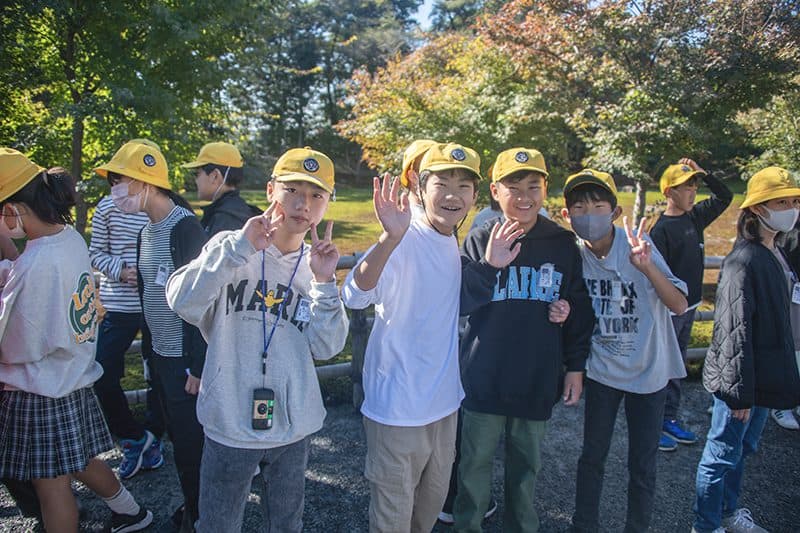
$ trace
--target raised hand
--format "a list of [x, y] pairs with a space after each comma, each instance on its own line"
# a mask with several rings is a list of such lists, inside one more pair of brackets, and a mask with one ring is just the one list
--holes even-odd
[[638, 230], [636, 235], [634, 235], [629, 225], [627, 215], [623, 219], [623, 224], [626, 235], [631, 248], [629, 259], [632, 265], [639, 270], [643, 272], [651, 266], [651, 246], [649, 242], [643, 238], [646, 221], [645, 216], [641, 219]]
[[400, 186], [400, 180], [392, 177], [389, 173], [384, 173], [382, 183], [380, 177], [375, 177], [373, 181], [373, 199], [375, 212], [384, 232], [381, 237], [383, 240], [400, 241], [410, 225], [411, 215], [407, 193], [403, 192], [398, 199], [398, 193]]
[[258, 251], [266, 249], [272, 244], [274, 233], [282, 224], [284, 217], [283, 213], [276, 214], [276, 210], [279, 205], [277, 202], [272, 202], [268, 209], [260, 215], [255, 216], [249, 219], [245, 224], [243, 228], [244, 236], [250, 241], [254, 248]]
[[332, 242], [332, 237], [333, 221], [328, 221], [323, 240], [319, 238], [316, 224], [311, 224], [311, 239], [312, 243], [311, 248], [309, 265], [316, 282], [329, 282], [334, 280], [336, 267], [340, 256], [337, 248]]
[[513, 243], [525, 232], [517, 221], [504, 220], [503, 224], [495, 223], [491, 231], [485, 254], [485, 261], [495, 268], [503, 268], [511, 263], [518, 255], [521, 247], [521, 243]]
[[705, 172], [695, 161], [689, 158], [683, 158], [678, 161], [679, 164], [688, 166], [694, 171], [700, 171]]
[[548, 307], [548, 317], [550, 322], [558, 324], [564, 323], [568, 317], [571, 310], [569, 302], [561, 299], [551, 303]]

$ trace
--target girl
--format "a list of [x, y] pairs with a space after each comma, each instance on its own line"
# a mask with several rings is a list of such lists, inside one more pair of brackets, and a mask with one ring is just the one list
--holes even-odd
[[703, 369], [703, 384], [714, 396], [711, 426], [696, 475], [695, 532], [734, 533], [742, 531], [755, 533], [766, 531], [755, 524], [748, 509], [737, 507], [743, 477], [744, 459], [755, 452], [770, 408], [792, 408], [800, 403], [800, 378], [795, 352], [800, 345], [793, 332], [800, 332], [793, 324], [800, 324], [800, 282], [775, 241], [776, 236], [792, 229], [797, 219], [800, 205], [800, 190], [785, 169], [770, 167], [759, 171], [749, 180], [737, 227], [737, 241], [723, 263], [716, 298], [716, 313], [712, 341]]
[[159, 393], [167, 421], [167, 428], [173, 443], [175, 461], [185, 502], [174, 516], [182, 531], [191, 531], [198, 516], [199, 471], [204, 435], [196, 414], [196, 398], [205, 357], [206, 345], [197, 328], [184, 322], [168, 307], [165, 294], [167, 280], [174, 270], [195, 258], [206, 241], [206, 234], [186, 201], [171, 190], [166, 160], [156, 145], [150, 141], [136, 140], [124, 144], [106, 165], [94, 170], [110, 182], [112, 199], [120, 210], [128, 213], [145, 212], [150, 220], [140, 232], [137, 250], [138, 286], [146, 327], [152, 338], [152, 348], [142, 347], [153, 382]]
[[71, 477], [79, 480], [105, 500], [113, 514], [111, 528], [112, 532], [137, 531], [152, 523], [152, 514], [138, 504], [105, 463], [95, 456], [114, 447], [91, 385], [103, 372], [94, 359], [96, 326], [95, 287], [86, 245], [82, 237], [68, 225], [72, 222], [70, 211], [75, 202], [72, 178], [61, 169], [46, 171], [15, 150], [0, 147], [0, 234], [15, 239], [28, 238], [24, 253], [3, 272], [0, 320], [0, 478], [31, 480], [39, 501], [46, 531], [75, 532], [78, 527], [78, 511], [70, 486]]

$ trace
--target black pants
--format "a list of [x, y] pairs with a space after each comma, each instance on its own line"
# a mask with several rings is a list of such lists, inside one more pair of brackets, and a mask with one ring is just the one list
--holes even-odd
[[[695, 309], [691, 309], [682, 315], [677, 315], [672, 317], [672, 321], [683, 361], [686, 362], [688, 344], [690, 340], [692, 327], [694, 322]], [[675, 378], [668, 381], [664, 414], [664, 420], [674, 420], [678, 418], [678, 411], [681, 399], [681, 388], [682, 378]]]
[[585, 382], [585, 409], [583, 446], [577, 469], [576, 504], [572, 531], [597, 532], [599, 528], [599, 507], [603, 482], [605, 463], [608, 455], [616, 418], [620, 403], [624, 398], [626, 419], [628, 427], [628, 461], [629, 479], [627, 493], [626, 533], [641, 533], [648, 529], [654, 505], [658, 443], [661, 434], [666, 388], [650, 394], [636, 394], [616, 389], [587, 378]]
[[167, 427], [173, 446], [175, 463], [185, 501], [186, 511], [194, 522], [198, 516], [199, 480], [200, 464], [204, 439], [204, 433], [196, 415], [196, 396], [184, 392], [187, 378], [185, 360], [181, 357], [164, 357], [153, 353], [148, 359], [155, 387], [159, 393], [166, 417]]
[[155, 389], [149, 387], [147, 395], [147, 418], [144, 426], [133, 417], [120, 383], [124, 373], [125, 361], [124, 356], [141, 327], [142, 313], [107, 312], [99, 328], [96, 353], [96, 359], [103, 368], [103, 375], [94, 385], [95, 393], [103, 410], [111, 433], [118, 438], [125, 439], [140, 440], [144, 435], [144, 429], [148, 430], [158, 438], [164, 434], [164, 420]]

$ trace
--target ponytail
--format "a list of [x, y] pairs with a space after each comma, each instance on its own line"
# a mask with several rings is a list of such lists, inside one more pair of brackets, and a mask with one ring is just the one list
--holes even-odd
[[19, 191], [0, 204], [9, 203], [23, 203], [43, 222], [49, 224], [73, 224], [73, 218], [71, 209], [76, 203], [74, 181], [67, 171], [61, 167], [54, 167], [37, 175]]
[[165, 188], [157, 187], [158, 190], [172, 200], [175, 204], [188, 210], [194, 212], [192, 207], [188, 201], [184, 199], [181, 195], [171, 190]]

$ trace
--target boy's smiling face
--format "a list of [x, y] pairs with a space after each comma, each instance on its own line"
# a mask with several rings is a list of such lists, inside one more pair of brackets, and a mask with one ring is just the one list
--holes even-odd
[[442, 171], [430, 174], [424, 182], [424, 187], [421, 191], [428, 220], [438, 232], [449, 235], [467, 214], [473, 205], [476, 198], [475, 179], [466, 171], [457, 171]]
[[537, 221], [538, 212], [542, 206], [547, 193], [547, 181], [539, 172], [528, 172], [519, 179], [514, 179], [510, 176], [490, 185], [492, 197], [497, 201], [505, 217], [510, 220], [519, 222], [526, 233]]

